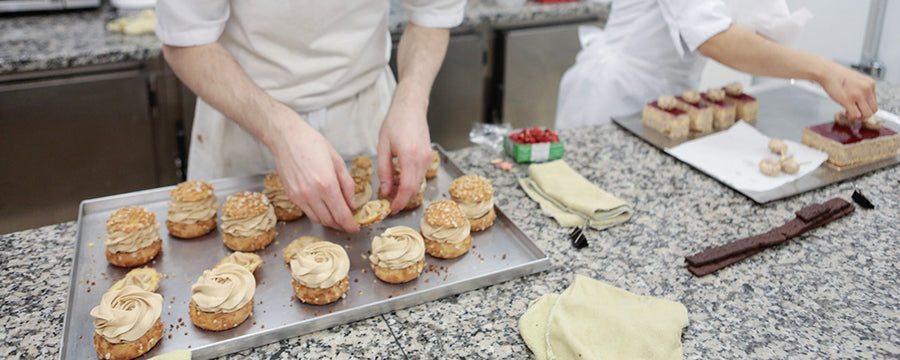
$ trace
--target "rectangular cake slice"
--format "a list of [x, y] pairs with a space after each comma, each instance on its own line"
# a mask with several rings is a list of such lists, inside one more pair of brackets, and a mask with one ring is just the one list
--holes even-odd
[[687, 99], [684, 95], [675, 97], [679, 102], [677, 107], [680, 109], [688, 112], [690, 120], [690, 130], [700, 133], [706, 133], [713, 130], [713, 107], [709, 104], [701, 100], [698, 93], [694, 92], [698, 96], [694, 97], [690, 96]]
[[735, 116], [736, 120], [743, 120], [751, 124], [755, 125], [758, 117], [758, 100], [754, 97], [744, 93], [734, 96], [730, 95], [726, 95], [725, 101], [735, 105], [736, 112]]
[[664, 100], [664, 107], [660, 107], [660, 102], [664, 97], [650, 103], [646, 104], [643, 110], [642, 119], [643, 124], [658, 131], [669, 138], [680, 138], [688, 136], [690, 131], [690, 120], [688, 112], [675, 107], [675, 98], [670, 96], [672, 103], [668, 100]]
[[703, 100], [712, 106], [713, 110], [713, 124], [715, 129], [726, 129], [735, 123], [736, 107], [735, 105], [724, 100], [724, 96], [717, 100], [713, 100], [707, 93], [703, 93], [701, 96]]
[[838, 124], [835, 121], [807, 127], [802, 130], [801, 143], [825, 152], [829, 154], [828, 163], [838, 167], [844, 167], [866, 163], [897, 155], [900, 148], [900, 134], [893, 130], [883, 126], [879, 129], [875, 130], [864, 127], [861, 122], [856, 122], [848, 126]]

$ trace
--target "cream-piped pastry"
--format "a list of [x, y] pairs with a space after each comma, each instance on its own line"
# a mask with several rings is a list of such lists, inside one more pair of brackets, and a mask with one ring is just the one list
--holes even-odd
[[314, 237], [306, 236], [295, 240], [284, 250], [284, 255], [290, 266], [294, 293], [303, 303], [321, 305], [331, 303], [343, 297], [349, 288], [349, 273], [350, 261], [345, 249], [339, 245]]
[[358, 209], [364, 205], [372, 198], [373, 190], [370, 183], [371, 182], [359, 180], [354, 179], [355, 183], [354, 194], [353, 198], [354, 198], [355, 209], [354, 210]]
[[455, 202], [446, 200], [432, 202], [426, 209], [425, 216], [420, 222], [421, 233], [424, 239], [426, 252], [430, 255], [439, 258], [453, 258], [463, 255], [471, 248], [472, 238], [470, 234], [470, 224], [463, 210]]
[[476, 175], [465, 175], [454, 180], [450, 185], [449, 190], [452, 200], [455, 201], [464, 212], [469, 220], [472, 231], [480, 231], [485, 229], [492, 225], [496, 217], [496, 214], [493, 208], [493, 188], [489, 180], [483, 177]]
[[125, 276], [114, 284], [108, 291], [119, 290], [126, 286], [136, 286], [146, 291], [155, 292], [158, 290], [160, 280], [162, 276], [161, 274], [152, 268], [146, 267], [131, 269]]
[[355, 221], [361, 226], [366, 226], [382, 221], [390, 212], [390, 203], [386, 200], [380, 199], [366, 202], [363, 206], [353, 211], [352, 215]]
[[303, 211], [289, 199], [284, 189], [278, 173], [271, 173], [264, 179], [264, 189], [263, 193], [273, 205], [276, 218], [282, 221], [289, 221], [297, 219], [304, 215]]
[[107, 235], [105, 241], [106, 248], [105, 253], [107, 261], [113, 265], [124, 267], [133, 267], [143, 265], [149, 262], [159, 253], [162, 247], [162, 241], [158, 232], [161, 225], [156, 221], [155, 214], [142, 207], [136, 206], [131, 206], [118, 209], [108, 218], [106, 223]]
[[189, 305], [189, 314], [192, 321], [195, 325], [205, 330], [220, 331], [233, 328], [245, 321], [250, 314], [252, 309], [256, 283], [253, 275], [246, 267], [233, 263], [222, 263], [209, 270], [205, 270], [191, 288], [191, 301]]
[[440, 166], [440, 158], [439, 153], [435, 150], [433, 150], [432, 155], [432, 160], [427, 169], [426, 174], [426, 179], [430, 179], [436, 177], [438, 173]]
[[353, 161], [350, 171], [351, 177], [357, 182], [369, 182], [374, 174], [375, 171], [372, 162], [370, 158], [366, 156], [356, 156]]
[[222, 239], [227, 247], [236, 251], [256, 251], [264, 248], [278, 235], [275, 226], [277, 220], [274, 212], [274, 208], [266, 196], [260, 193], [248, 191], [228, 196], [223, 208]]
[[133, 285], [129, 285], [116, 290], [110, 290], [102, 296], [101, 303], [89, 312], [94, 319], [93, 323], [95, 330], [93, 337], [94, 347], [100, 359], [119, 360], [127, 360], [136, 358], [151, 350], [161, 339], [164, 327], [160, 319], [162, 307], [162, 296]]
[[179, 183], [170, 193], [171, 197], [169, 207], [166, 219], [166, 227], [171, 235], [181, 238], [195, 238], [206, 234], [216, 228], [216, 216], [219, 205], [212, 186], [204, 180], [196, 180]]
[[219, 266], [223, 264], [230, 263], [239, 265], [245, 268], [252, 273], [262, 264], [262, 258], [258, 255], [254, 253], [242, 252], [234, 252], [221, 260], [216, 266]]
[[371, 252], [369, 259], [376, 276], [383, 281], [394, 284], [404, 283], [416, 279], [425, 267], [424, 257], [425, 251], [425, 243], [418, 231], [405, 226], [396, 226], [387, 229], [381, 234], [373, 238]]

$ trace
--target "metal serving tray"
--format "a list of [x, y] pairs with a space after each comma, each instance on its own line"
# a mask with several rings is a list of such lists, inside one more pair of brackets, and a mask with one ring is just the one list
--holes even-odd
[[[762, 85], [748, 91], [758, 99], [760, 104], [756, 128], [765, 135], [800, 142], [801, 132], [804, 127], [832, 120], [834, 113], [842, 109], [839, 105], [829, 98], [821, 88], [806, 82], [793, 80]], [[900, 164], [900, 155], [869, 163], [840, 169], [825, 163], [815, 170], [796, 180], [771, 190], [759, 192], [737, 189], [700, 169], [696, 169], [760, 204], [796, 195], [834, 183], [846, 180], [880, 169]], [[699, 135], [695, 133], [686, 138], [673, 140], [666, 137], [657, 131], [644, 126], [640, 113], [611, 118], [615, 123], [652, 145], [664, 151], [685, 142], [708, 134]], [[886, 125], [897, 130], [900, 117], [894, 114], [879, 110], [877, 116], [887, 120]]]
[[[277, 222], [278, 236], [272, 244], [258, 253], [265, 261], [255, 273], [257, 286], [252, 316], [236, 328], [220, 332], [205, 331], [193, 326], [188, 315], [191, 287], [204, 270], [211, 268], [232, 251], [224, 246], [218, 229], [200, 239], [184, 240], [170, 237], [163, 225], [160, 232], [163, 240], [162, 252], [149, 266], [164, 274], [159, 291], [165, 298], [161, 319], [165, 326], [163, 340], [143, 358], [181, 349], [191, 350], [194, 359], [207, 359], [419, 304], [545, 270], [550, 266], [548, 257], [495, 205], [497, 216], [494, 225], [485, 231], [473, 233], [473, 249], [457, 259], [444, 260], [426, 256], [426, 269], [418, 279], [405, 284], [393, 285], [382, 282], [373, 275], [367, 256], [371, 239], [387, 227], [405, 225], [417, 229], [425, 208], [431, 201], [449, 198], [448, 189], [451, 181], [464, 173], [450, 161], [443, 149], [435, 145], [440, 154], [442, 166], [437, 177], [428, 181], [422, 206], [390, 217], [355, 234], [340, 232], [313, 224], [305, 217], [292, 222]], [[87, 359], [98, 358], [93, 346], [93, 318], [88, 314], [116, 279], [123, 277], [127, 270], [109, 265], [104, 258], [105, 221], [112, 212], [123, 206], [140, 205], [154, 212], [158, 221], [164, 225], [171, 186], [89, 200], [81, 202], [60, 357], [64, 359]], [[282, 257], [283, 248], [293, 240], [304, 235], [317, 236], [344, 246], [350, 258], [350, 288], [345, 298], [331, 304], [320, 306], [303, 304], [293, 294], [290, 271]], [[210, 181], [221, 204], [227, 196], [245, 190], [262, 191], [264, 175]]]

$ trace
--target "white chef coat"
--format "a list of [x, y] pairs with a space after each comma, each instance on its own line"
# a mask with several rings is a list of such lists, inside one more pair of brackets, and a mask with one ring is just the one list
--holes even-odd
[[[156, 33], [163, 43], [174, 46], [195, 46], [219, 41], [235, 58], [252, 80], [272, 97], [295, 110], [326, 137], [340, 154], [346, 158], [361, 154], [374, 155], [380, 126], [389, 106], [395, 83], [388, 66], [391, 44], [388, 28], [389, 1], [292, 0], [286, 1], [213, 0], [157, 0], [158, 19]], [[266, 147], [242, 128], [198, 98], [189, 157], [188, 178], [216, 178], [274, 171], [274, 160]], [[400, 0], [411, 22], [424, 27], [449, 28], [461, 23], [466, 0]]]
[[610, 16], [603, 30], [593, 27], [582, 27], [578, 29], [582, 46], [575, 63], [563, 76], [560, 85], [555, 125], [557, 129], [575, 128], [609, 122], [612, 116], [638, 112], [646, 102], [664, 94], [679, 94], [688, 89], [696, 89], [706, 59], [698, 51], [699, 46], [713, 36], [729, 28], [734, 21], [729, 8], [736, 9], [747, 22], [740, 24], [776, 40], [783, 40], [798, 32], [809, 16], [808, 12], [788, 13], [784, 0], [755, 0], [755, 4], [739, 4], [735, 1], [728, 1], [729, 7], [721, 0], [613, 0]]

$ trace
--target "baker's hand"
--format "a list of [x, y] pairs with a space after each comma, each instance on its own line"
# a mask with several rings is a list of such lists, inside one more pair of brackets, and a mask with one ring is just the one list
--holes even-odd
[[819, 81], [820, 84], [832, 99], [845, 108], [848, 119], [852, 120], [870, 118], [878, 109], [877, 101], [875, 91], [875, 83], [873, 79], [854, 70], [835, 63], [826, 72]]
[[[396, 187], [397, 191], [391, 205], [392, 214], [401, 210], [418, 191], [432, 158], [432, 153], [426, 117], [426, 106], [406, 105], [402, 99], [395, 98], [385, 119], [380, 130], [378, 149], [378, 171], [381, 195], [389, 195]], [[400, 169], [399, 185], [393, 175], [392, 160], [395, 156], [398, 160]]]
[[272, 130], [266, 142], [274, 156], [279, 175], [288, 196], [314, 223], [349, 232], [359, 232], [359, 226], [352, 217], [350, 208], [353, 204], [354, 184], [343, 160], [326, 139], [317, 131], [297, 116], [297, 119], [279, 122], [280, 126]]

